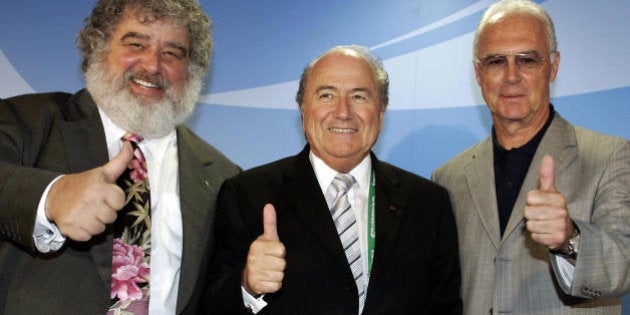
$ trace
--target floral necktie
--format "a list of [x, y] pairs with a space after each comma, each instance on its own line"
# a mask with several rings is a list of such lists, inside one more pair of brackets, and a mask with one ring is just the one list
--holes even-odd
[[111, 304], [108, 314], [147, 314], [149, 301], [151, 239], [150, 232], [150, 200], [149, 181], [145, 157], [137, 144], [143, 139], [134, 134], [126, 134], [121, 140], [131, 142], [134, 156], [127, 168], [119, 178], [117, 184], [125, 191], [126, 197], [124, 208], [119, 211], [114, 226], [114, 232], [111, 287]]

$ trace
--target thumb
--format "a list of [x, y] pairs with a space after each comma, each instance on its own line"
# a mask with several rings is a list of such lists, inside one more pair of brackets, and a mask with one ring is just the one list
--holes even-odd
[[543, 157], [539, 170], [540, 186], [540, 190], [547, 191], [557, 191], [554, 183], [554, 161], [552, 157], [548, 155]]
[[279, 241], [279, 237], [277, 231], [277, 221], [275, 207], [271, 204], [265, 204], [263, 211], [263, 238], [267, 240], [275, 241]]
[[114, 157], [107, 163], [102, 167], [105, 176], [107, 180], [111, 182], [115, 182], [120, 175], [124, 172], [130, 162], [133, 158], [133, 150], [130, 143], [124, 142], [120, 153]]

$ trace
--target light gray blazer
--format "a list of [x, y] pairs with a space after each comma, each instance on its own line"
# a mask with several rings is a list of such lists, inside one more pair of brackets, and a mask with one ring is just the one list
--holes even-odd
[[[630, 291], [630, 142], [624, 139], [604, 135], [571, 125], [557, 113], [536, 152], [523, 184], [504, 234], [500, 238], [498, 212], [494, 179], [492, 137], [488, 138], [468, 149], [434, 171], [433, 180], [447, 188], [450, 192], [458, 228], [462, 274], [462, 290], [465, 314], [511, 313], [518, 314], [621, 314], [620, 296]], [[561, 284], [557, 258], [544, 247], [534, 242], [526, 229], [523, 214], [526, 193], [539, 185], [538, 169], [543, 155], [551, 155], [555, 161], [555, 183], [558, 190], [565, 196], [570, 215], [581, 231], [581, 241], [572, 285], [568, 287]]]

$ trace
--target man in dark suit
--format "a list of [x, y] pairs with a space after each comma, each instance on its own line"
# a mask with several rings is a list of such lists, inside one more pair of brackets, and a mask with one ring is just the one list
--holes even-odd
[[[202, 280], [206, 272], [216, 197], [222, 181], [238, 173], [239, 168], [181, 124], [191, 114], [208, 68], [212, 45], [209, 19], [195, 1], [99, 1], [76, 41], [82, 52], [87, 88], [74, 94], [56, 93], [26, 95], [0, 100], [0, 267], [0, 314], [102, 314], [115, 311], [136, 311], [124, 308], [144, 300], [143, 314], [196, 314]], [[135, 265], [122, 264], [119, 256], [113, 258], [112, 226], [125, 202], [125, 193], [115, 182], [133, 158], [131, 146], [120, 141], [124, 133], [134, 133], [143, 139], [137, 146], [144, 153], [150, 186], [150, 236], [137, 250], [149, 252], [150, 257], [133, 256]], [[118, 285], [112, 285], [112, 268], [117, 274]], [[133, 295], [132, 288], [141, 291], [140, 298]], [[139, 272], [139, 267], [148, 268], [149, 274]]]
[[[448, 195], [445, 189], [425, 179], [378, 160], [371, 150], [381, 130], [388, 99], [388, 78], [380, 61], [371, 55], [367, 49], [357, 46], [341, 46], [330, 50], [309, 64], [303, 72], [296, 99], [300, 107], [303, 127], [308, 143], [301, 153], [245, 172], [225, 182], [219, 195], [215, 226], [217, 244], [213, 259], [208, 291], [210, 312], [217, 314], [261, 313], [276, 314], [455, 314], [462, 312], [459, 296], [460, 279], [456, 230]], [[329, 191], [343, 181], [349, 188], [340, 188], [341, 192]]]

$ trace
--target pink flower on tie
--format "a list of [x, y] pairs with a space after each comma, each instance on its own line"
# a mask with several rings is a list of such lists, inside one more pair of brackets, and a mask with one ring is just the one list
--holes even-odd
[[144, 253], [141, 247], [127, 244], [118, 239], [114, 239], [112, 272], [111, 295], [112, 299], [116, 297], [122, 302], [130, 299], [137, 300], [142, 298], [142, 292], [138, 284], [146, 283], [150, 273], [148, 264], [143, 261]]
[[137, 158], [132, 159], [128, 167], [132, 168], [132, 171], [130, 172], [130, 176], [134, 183], [140, 182], [148, 180], [147, 168], [146, 167], [146, 162], [142, 153], [136, 154], [135, 153], [140, 151], [135, 149], [134, 153]]

